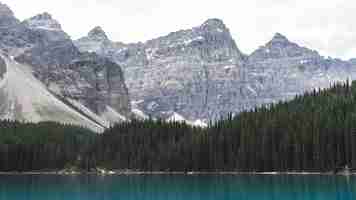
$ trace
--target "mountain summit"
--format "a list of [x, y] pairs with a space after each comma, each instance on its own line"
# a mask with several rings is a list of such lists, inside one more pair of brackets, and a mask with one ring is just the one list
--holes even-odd
[[89, 30], [88, 37], [91, 38], [92, 40], [101, 41], [108, 40], [108, 38], [105, 32], [102, 28], [103, 27], [98, 26], [94, 27], [90, 32]]
[[[129, 89], [130, 97], [135, 101], [134, 106], [154, 117], [165, 118], [169, 118], [169, 113], [177, 111], [188, 120], [220, 118], [219, 112], [224, 112], [231, 109], [230, 103], [217, 107], [220, 98], [219, 93], [228, 93], [235, 82], [231, 82], [227, 84], [219, 84], [220, 80], [224, 79], [224, 76], [228, 77], [238, 74], [238, 68], [242, 67], [245, 57], [238, 48], [228, 29], [221, 19], [209, 19], [200, 25], [189, 29], [177, 31], [161, 37], [150, 40], [144, 43], [125, 44], [102, 39], [103, 32], [99, 29], [90, 32], [96, 33], [75, 41], [75, 45], [83, 52], [95, 52], [101, 55], [109, 58], [123, 67], [125, 74], [125, 79]], [[231, 70], [227, 75], [225, 67], [229, 67]], [[90, 37], [93, 36], [99, 35], [99, 37]]]
[[0, 28], [0, 56], [6, 64], [0, 60], [0, 119], [22, 120], [35, 122], [46, 121], [54, 121], [79, 125], [98, 131], [110, 126], [110, 124], [125, 120], [131, 115], [128, 92], [120, 66], [106, 58], [92, 53], [81, 53], [70, 38], [62, 29], [60, 23], [48, 13], [42, 13], [20, 23], [3, 4], [2, 4], [1, 9], [7, 11], [2, 13], [0, 20], [0, 25], [6, 25], [6, 28]]
[[226, 30], [227, 30], [227, 28], [223, 21], [221, 19], [213, 18], [211, 19], [209, 19], [206, 21], [201, 25], [201, 29], [210, 30], [215, 30], [221, 32], [222, 32]]
[[[95, 37], [85, 37], [74, 42], [81, 52], [89, 51], [97, 53], [110, 59], [123, 67], [125, 74], [125, 78], [134, 107], [139, 109], [152, 116], [162, 118], [169, 117], [169, 113], [177, 113], [189, 121], [200, 120], [213, 120], [225, 115], [230, 112], [238, 112], [264, 104], [292, 98], [296, 95], [315, 87], [328, 87], [333, 80], [341, 80], [350, 73], [349, 63], [335, 60], [326, 60], [315, 51], [296, 44], [280, 33], [276, 33], [271, 40], [248, 56], [244, 55], [237, 46], [228, 29], [221, 19], [209, 19], [199, 26], [194, 27], [190, 29], [177, 31], [161, 37], [150, 40], [144, 43], [126, 44], [109, 41], [100, 28], [92, 32]], [[335, 66], [341, 66], [336, 70]]]
[[7, 5], [0, 2], [0, 16], [14, 16], [14, 13], [12, 11]]
[[49, 13], [45, 12], [44, 13], [37, 15], [29, 19], [24, 21], [24, 22], [29, 28], [34, 29], [42, 29], [52, 31], [62, 31], [62, 28], [60, 24], [57, 20], [53, 19], [51, 15]]
[[5, 27], [11, 27], [19, 23], [19, 21], [15, 18], [14, 14], [10, 8], [7, 5], [3, 4], [0, 1], [0, 28]]
[[251, 54], [249, 57], [250, 62], [256, 62], [268, 59], [279, 59], [283, 58], [300, 57], [319, 57], [319, 54], [317, 52], [301, 46], [295, 43], [290, 41], [287, 37], [279, 33], [276, 33], [273, 37], [266, 45], [262, 46]]
[[[353, 61], [348, 62], [336, 59], [326, 59], [313, 50], [299, 45], [277, 32], [271, 40], [248, 56], [241, 52], [223, 21], [219, 19], [209, 19], [200, 25], [184, 30], [180, 30], [148, 41], [128, 44], [111, 41], [101, 27], [96, 27], [81, 39], [74, 41], [61, 29], [61, 25], [49, 13], [43, 13], [20, 23], [8, 7], [2, 4], [0, 11], [0, 52], [7, 64], [5, 69], [0, 62], [0, 88], [13, 92], [0, 106], [0, 116], [6, 116], [12, 107], [12, 102], [18, 101], [21, 106], [14, 106], [21, 111], [24, 106], [40, 120], [46, 119], [62, 121], [56, 117], [61, 115], [51, 110], [68, 110], [76, 116], [77, 124], [83, 124], [82, 117], [100, 126], [105, 126], [130, 118], [132, 113], [166, 119], [177, 118], [192, 122], [196, 121], [203, 122], [219, 119], [229, 113], [236, 113], [278, 101], [291, 99], [297, 95], [316, 88], [326, 88], [336, 81], [342, 81], [348, 79], [356, 79], [356, 72]], [[36, 84], [44, 100], [38, 101], [26, 91], [20, 90], [19, 86], [31, 85], [16, 77], [16, 73]], [[11, 72], [14, 81], [6, 85], [4, 81], [9, 79], [7, 71]], [[57, 101], [59, 107], [51, 107], [48, 102]], [[44, 112], [43, 108], [52, 112], [45, 112], [46, 116], [35, 112]], [[1, 105], [7, 105], [3, 111]], [[136, 112], [130, 112], [132, 107]], [[22, 81], [18, 85], [15, 81]], [[50, 99], [43, 97], [50, 95]]]
[[283, 44], [290, 43], [290, 41], [288, 40], [286, 36], [285, 36], [280, 33], [275, 33], [275, 34], [272, 39], [269, 43], [273, 45], [274, 44]]

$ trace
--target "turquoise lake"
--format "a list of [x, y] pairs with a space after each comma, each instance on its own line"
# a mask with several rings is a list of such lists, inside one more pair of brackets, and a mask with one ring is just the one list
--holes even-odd
[[221, 176], [215, 175], [186, 176], [182, 175], [155, 175], [137, 176], [133, 175], [127, 176], [67, 176], [45, 175], [2, 175], [0, 178], [0, 200], [356, 200], [356, 177], [335, 176], [301, 175], [282, 175], [278, 176], [268, 175], [225, 175]]

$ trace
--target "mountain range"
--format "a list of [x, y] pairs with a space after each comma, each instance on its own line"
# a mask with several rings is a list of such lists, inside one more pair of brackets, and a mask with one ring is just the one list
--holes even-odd
[[231, 113], [236, 113], [279, 101], [292, 99], [297, 95], [310, 90], [329, 87], [335, 82], [356, 78], [356, 59], [345, 61], [321, 56], [318, 52], [299, 45], [289, 40], [278, 32], [271, 40], [249, 55], [241, 52], [225, 24], [220, 19], [210, 19], [200, 25], [187, 30], [181, 30], [149, 41], [129, 44], [111, 41], [101, 27], [95, 27], [84, 37], [74, 41], [63, 30], [59, 22], [48, 13], [43, 13], [23, 21], [18, 20], [8, 6], [0, 3], [0, 119], [4, 119], [37, 122], [44, 121], [54, 121], [79, 125], [99, 132], [115, 123], [137, 118], [145, 119], [151, 117], [177, 121], [186, 121], [193, 125], [203, 126], [210, 121], [214, 121]]
[[[128, 119], [131, 115], [131, 110], [127, 87], [120, 66], [106, 58], [99, 56], [94, 53], [81, 53], [76, 47], [68, 35], [61, 29], [61, 25], [47, 13], [40, 14], [22, 22], [16, 19], [12, 11], [5, 4], [0, 4], [0, 48], [5, 70], [0, 91], [1, 97], [0, 118], [5, 119], [36, 122], [45, 121], [56, 121], [64, 123], [72, 123], [94, 129], [92, 124], [103, 129], [113, 124]], [[59, 116], [68, 114], [67, 112], [73, 113], [86, 121]], [[54, 108], [59, 101], [63, 109], [59, 110]], [[20, 87], [21, 85], [26, 86], [33, 82], [37, 83], [30, 87]], [[14, 73], [14, 67], [19, 75], [9, 76]], [[14, 89], [14, 87], [21, 88], [25, 91]], [[47, 101], [46, 108], [41, 108]], [[22, 80], [16, 76], [23, 76]]]
[[229, 113], [236, 113], [274, 102], [291, 99], [298, 95], [310, 90], [328, 87], [335, 82], [355, 78], [355, 62], [323, 57], [318, 52], [299, 45], [290, 41], [280, 33], [276, 33], [271, 40], [249, 55], [242, 53], [233, 39], [229, 30], [220, 19], [209, 19], [201, 25], [188, 30], [177, 31], [165, 36], [142, 43], [127, 44], [111, 41], [101, 27], [96, 27], [85, 37], [78, 39], [74, 43], [81, 52], [94, 52], [111, 60], [120, 65], [123, 69], [133, 108], [138, 108], [147, 114], [161, 118], [165, 118], [178, 114], [190, 121], [200, 120], [205, 122], [218, 119], [225, 116]]

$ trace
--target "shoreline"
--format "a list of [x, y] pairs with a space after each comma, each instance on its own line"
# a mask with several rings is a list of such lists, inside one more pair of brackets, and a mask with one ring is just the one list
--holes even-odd
[[85, 175], [89, 175], [112, 176], [118, 176], [141, 175], [183, 175], [187, 176], [202, 175], [277, 175], [275, 176], [282, 175], [318, 175], [341, 176], [355, 176], [356, 172], [344, 173], [322, 172], [292, 172], [294, 171], [288, 172], [193, 172], [195, 171], [187, 172], [176, 172], [154, 171], [150, 172], [146, 171], [117, 171], [113, 171], [89, 172], [82, 172], [74, 171], [70, 172], [56, 171], [37, 171], [19, 172], [13, 171], [15, 172], [0, 172], [0, 176], [3, 175], [61, 175], [66, 176]]

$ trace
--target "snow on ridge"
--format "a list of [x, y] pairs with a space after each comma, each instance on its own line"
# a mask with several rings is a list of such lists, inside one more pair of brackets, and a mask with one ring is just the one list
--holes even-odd
[[187, 120], [181, 115], [175, 112], [174, 112], [172, 116], [167, 119], [168, 122], [186, 122]]
[[133, 108], [132, 111], [133, 114], [139, 118], [145, 120], [149, 119], [149, 117], [142, 111], [136, 108]]
[[50, 27], [49, 27], [45, 25], [41, 26], [39, 26], [31, 27], [29, 28], [38, 29], [50, 31], [61, 31], [61, 29]]
[[199, 119], [193, 122], [186, 119], [181, 115], [175, 112], [165, 121], [172, 122], [179, 122], [183, 123], [184, 122], [189, 125], [191, 126], [198, 127], [206, 128], [208, 125], [202, 120]]
[[300, 64], [307, 64], [309, 61], [305, 59], [303, 60], [302, 61], [301, 59]]
[[137, 106], [137, 105], [142, 103], [145, 101], [143, 100], [135, 100], [131, 101], [131, 106]]
[[203, 41], [205, 38], [201, 36], [198, 36], [198, 37], [190, 39], [185, 40], [183, 43], [186, 45], [187, 45], [195, 41]]
[[197, 120], [193, 123], [193, 126], [205, 128], [209, 126], [204, 122], [201, 120], [199, 119]]
[[236, 65], [228, 65], [223, 68], [225, 69], [228, 70], [226, 69], [231, 69], [236, 68]]
[[101, 117], [110, 122], [112, 124], [110, 125], [117, 123], [128, 121], [129, 121], [126, 117], [116, 111], [116, 110], [109, 106], [106, 106], [106, 111], [101, 114]]

